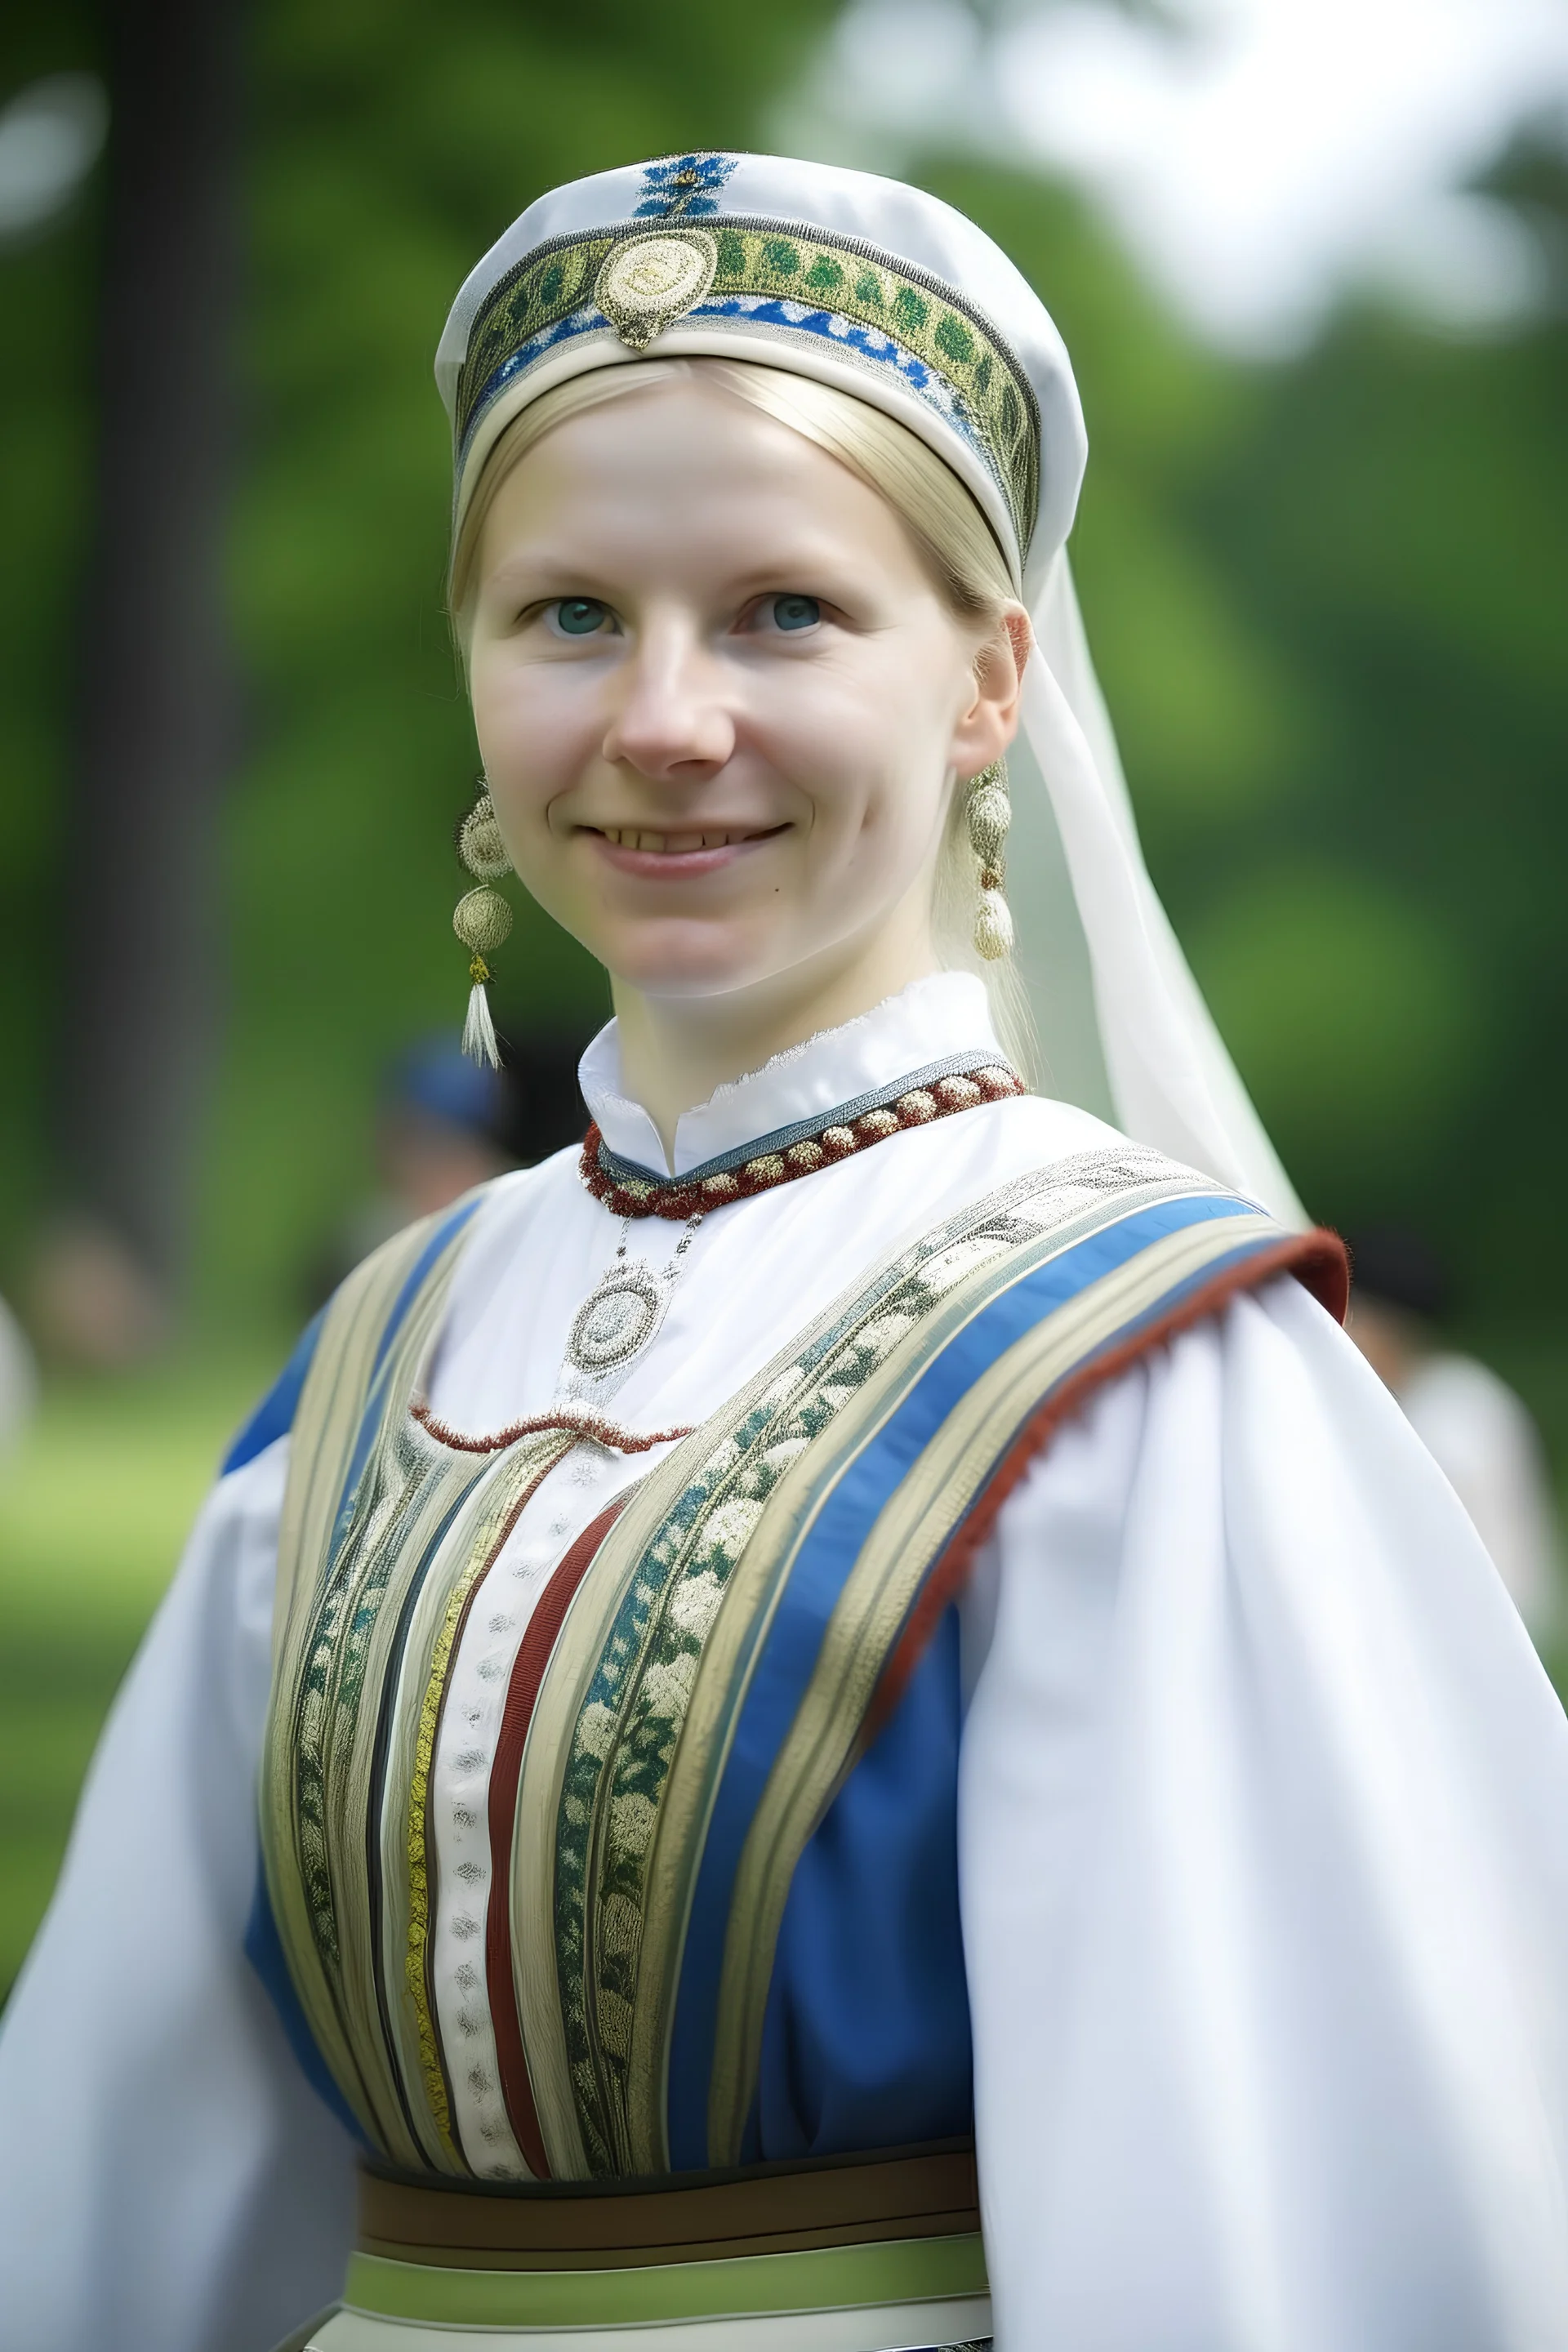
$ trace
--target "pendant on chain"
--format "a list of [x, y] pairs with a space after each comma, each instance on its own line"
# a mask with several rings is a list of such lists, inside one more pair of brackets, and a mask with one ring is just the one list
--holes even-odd
[[620, 1387], [635, 1362], [653, 1341], [664, 1319], [682, 1261], [702, 1220], [700, 1214], [691, 1218], [668, 1267], [657, 1273], [642, 1259], [626, 1260], [629, 1221], [625, 1221], [615, 1261], [576, 1312], [569, 1332], [557, 1393], [565, 1399], [602, 1401]]
[[626, 1361], [650, 1343], [663, 1318], [669, 1289], [640, 1262], [616, 1270], [599, 1285], [580, 1307], [573, 1324], [567, 1344], [567, 1358], [575, 1371], [598, 1376]]

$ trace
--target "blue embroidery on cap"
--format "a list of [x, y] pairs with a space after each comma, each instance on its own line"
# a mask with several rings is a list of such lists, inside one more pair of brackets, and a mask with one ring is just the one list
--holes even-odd
[[668, 219], [714, 214], [719, 208], [715, 198], [737, 168], [738, 159], [715, 152], [667, 158], [644, 167], [644, 200], [635, 207], [633, 217], [653, 217]]
[[[994, 450], [968, 405], [936, 372], [887, 333], [835, 312], [807, 310], [801, 304], [770, 296], [742, 294], [710, 299], [695, 306], [683, 323], [714, 320], [757, 321], [847, 346], [863, 359], [894, 374], [946, 424], [962, 435], [1005, 494], [1005, 484]], [[497, 368], [479, 390], [459, 454], [459, 473], [479, 422], [500, 393], [556, 346], [587, 332], [603, 331], [606, 322], [597, 308], [587, 306], [531, 336]]]

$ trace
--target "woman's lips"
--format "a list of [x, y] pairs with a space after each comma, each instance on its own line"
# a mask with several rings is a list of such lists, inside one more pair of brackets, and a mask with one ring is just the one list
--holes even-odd
[[787, 829], [783, 825], [760, 829], [691, 828], [667, 832], [647, 827], [582, 827], [601, 857], [616, 870], [637, 877], [668, 880], [697, 878], [720, 869]]

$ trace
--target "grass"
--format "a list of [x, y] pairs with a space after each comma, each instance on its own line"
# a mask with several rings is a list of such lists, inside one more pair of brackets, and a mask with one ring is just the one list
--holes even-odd
[[21, 1444], [0, 1462], [0, 1991], [12, 1983], [49, 1897], [87, 1764], [103, 1718], [143, 1629], [177, 1564], [190, 1524], [226, 1441], [276, 1368], [265, 1351], [249, 1357], [184, 1361], [132, 1378], [54, 1384]]

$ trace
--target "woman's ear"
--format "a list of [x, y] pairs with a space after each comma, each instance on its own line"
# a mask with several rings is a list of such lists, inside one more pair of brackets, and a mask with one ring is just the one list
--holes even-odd
[[1023, 673], [1034, 641], [1028, 615], [1021, 604], [1009, 604], [976, 650], [973, 662], [974, 697], [953, 732], [952, 764], [961, 775], [974, 774], [1005, 753], [1017, 730]]

